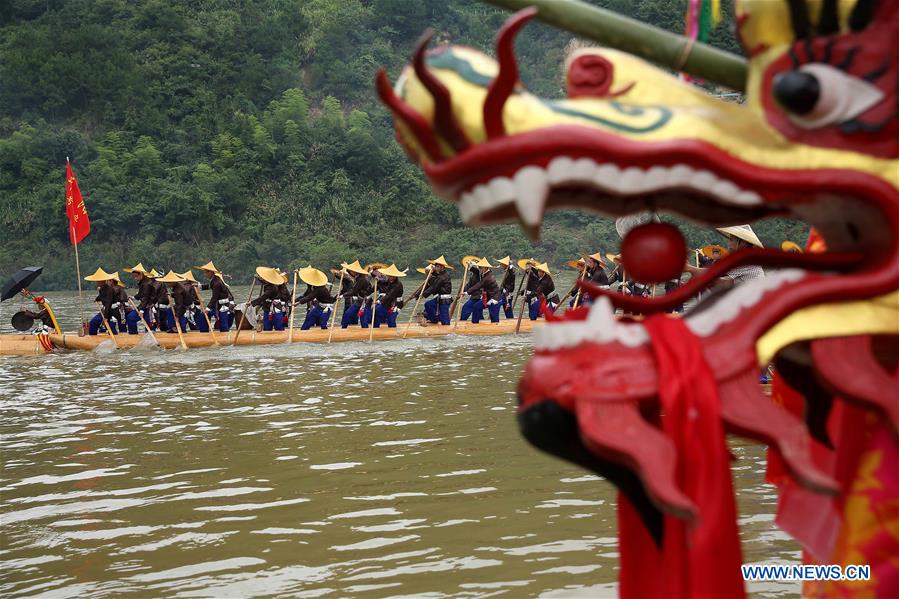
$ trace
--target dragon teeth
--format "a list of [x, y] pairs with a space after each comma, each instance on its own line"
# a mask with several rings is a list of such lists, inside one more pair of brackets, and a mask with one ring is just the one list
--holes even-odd
[[522, 222], [526, 225], [532, 227], [539, 226], [542, 220], [546, 200], [549, 190], [549, 185], [546, 173], [542, 168], [534, 166], [527, 166], [518, 171], [513, 179], [515, 190], [515, 204]]

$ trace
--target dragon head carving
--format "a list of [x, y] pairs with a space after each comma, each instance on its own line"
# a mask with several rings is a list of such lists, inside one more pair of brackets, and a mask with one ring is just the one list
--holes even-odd
[[[777, 446], [797, 480], [815, 489], [834, 491], [834, 482], [816, 470], [808, 458], [809, 433], [827, 443], [821, 424], [833, 390], [882, 412], [899, 431], [899, 402], [877, 391], [877, 385], [895, 386], [871, 354], [870, 335], [899, 335], [899, 2], [888, 0], [736, 0], [737, 28], [749, 60], [745, 103], [726, 102], [629, 54], [604, 47], [576, 51], [566, 62], [567, 99], [543, 99], [528, 92], [519, 80], [513, 45], [514, 36], [536, 12], [530, 8], [510, 18], [498, 35], [496, 60], [470, 47], [446, 46], [426, 51], [427, 35], [393, 87], [381, 71], [376, 82], [381, 98], [394, 113], [398, 141], [422, 168], [436, 194], [458, 205], [463, 222], [476, 225], [518, 220], [526, 231], [535, 235], [548, 208], [581, 208], [616, 217], [647, 210], [670, 212], [710, 226], [728, 226], [773, 217], [800, 219], [815, 227], [826, 240], [827, 253], [790, 255], [775, 249], [739, 250], [669, 296], [636, 299], [585, 286], [598, 300], [551, 321], [534, 333], [536, 351], [521, 381], [519, 423], [532, 443], [606, 475], [630, 496], [652, 528], [655, 509], [688, 517], [694, 508], [675, 483], [673, 450], [656, 425], [658, 382], [647, 329], [640, 321], [616, 319], [614, 309], [652, 315], [694, 298], [713, 279], [738, 266], [756, 264], [771, 269], [767, 277], [704, 298], [683, 320], [699, 339], [719, 390], [722, 418], [728, 430]], [[774, 359], [807, 382], [808, 407], [805, 424], [771, 405], [758, 388], [758, 368]], [[843, 371], [865, 369], [861, 384]]]

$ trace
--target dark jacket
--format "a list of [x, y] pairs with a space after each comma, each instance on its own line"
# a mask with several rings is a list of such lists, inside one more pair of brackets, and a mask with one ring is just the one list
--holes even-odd
[[189, 283], [180, 282], [173, 284], [171, 291], [171, 295], [174, 311], [176, 318], [180, 318], [186, 314], [188, 308], [192, 305], [194, 296], [192, 291], [189, 287]]
[[154, 304], [162, 304], [166, 305], [170, 303], [168, 290], [165, 284], [155, 280], [152, 281], [154, 290]]
[[259, 296], [250, 303], [253, 307], [264, 306], [267, 311], [273, 301], [280, 298], [280, 285], [275, 285], [267, 282], [263, 282], [262, 290]]
[[598, 265], [593, 269], [586, 272], [585, 280], [589, 281], [597, 285], [604, 286], [609, 285], [609, 280], [607, 274], [601, 266]]
[[214, 276], [209, 283], [205, 283], [200, 287], [204, 290], [211, 290], [212, 294], [207, 305], [214, 310], [219, 310], [219, 308], [225, 304], [221, 300], [233, 301], [233, 296], [227, 284], [218, 276]]
[[380, 298], [379, 301], [383, 306], [389, 310], [398, 303], [396, 302], [401, 299], [403, 294], [403, 286], [400, 280], [398, 279], [393, 282], [385, 281], [379, 283], [378, 290]]
[[534, 273], [528, 280], [527, 291], [528, 295], [547, 298], [555, 291], [554, 283], [550, 275], [545, 274], [542, 278], [538, 278]]
[[344, 294], [346, 304], [351, 303], [353, 297], [367, 298], [373, 291], [373, 286], [368, 276], [359, 274], [356, 278], [348, 292]]
[[480, 292], [476, 290], [472, 293], [472, 288], [476, 286], [481, 279], [480, 268], [473, 266], [469, 268], [469, 273], [464, 291], [466, 293], [473, 297], [480, 294]]
[[510, 293], [514, 293], [515, 289], [516, 275], [514, 271], [513, 267], [510, 267], [504, 271], [503, 277], [500, 285], [502, 290]]
[[427, 288], [423, 290], [422, 294], [424, 297], [428, 297], [432, 295], [448, 295], [452, 293], [452, 288], [451, 275], [447, 270], [441, 273], [432, 275]]
[[326, 286], [307, 286], [305, 293], [301, 297], [297, 299], [296, 303], [300, 305], [308, 303], [319, 304], [333, 304], [336, 300], [330, 293]]
[[121, 288], [116, 285], [110, 287], [107, 283], [98, 288], [98, 294], [94, 301], [101, 304], [104, 317], [108, 319], [114, 315], [117, 316], [118, 309], [113, 310], [112, 305], [117, 302], [118, 294], [116, 290]]
[[469, 288], [468, 292], [470, 296], [477, 297], [483, 294], [487, 294], [487, 300], [499, 300], [500, 296], [500, 289], [497, 283], [493, 271], [488, 271], [487, 273], [481, 276], [478, 282]]
[[142, 311], [155, 304], [156, 290], [152, 280], [146, 277], [143, 277], [138, 285], [138, 292], [133, 298], [138, 301], [138, 307]]

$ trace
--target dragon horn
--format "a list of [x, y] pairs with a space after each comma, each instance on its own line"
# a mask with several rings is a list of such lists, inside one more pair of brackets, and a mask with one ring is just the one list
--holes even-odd
[[745, 91], [747, 72], [747, 64], [745, 59], [737, 55], [719, 50], [710, 46], [586, 3], [580, 0], [484, 0], [505, 9], [516, 10], [532, 6], [539, 9], [537, 17], [546, 23], [607, 46], [622, 50], [664, 67], [688, 73], [696, 77], [717, 83], [738, 91]]
[[418, 42], [413, 61], [413, 66], [415, 74], [433, 98], [435, 111], [434, 122], [437, 130], [450, 144], [456, 152], [462, 152], [470, 147], [471, 143], [465, 133], [460, 127], [453, 114], [449, 90], [425, 67], [425, 55], [427, 47], [433, 35], [433, 30], [429, 29], [421, 37]]

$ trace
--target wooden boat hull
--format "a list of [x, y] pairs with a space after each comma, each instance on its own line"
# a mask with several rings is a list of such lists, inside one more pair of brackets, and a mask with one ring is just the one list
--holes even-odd
[[[282, 344], [289, 341], [289, 331], [260, 332], [245, 330], [237, 338], [236, 331], [217, 333], [188, 332], [183, 335], [187, 348], [215, 347], [216, 341], [220, 347], [231, 346], [236, 338], [236, 345], [257, 345]], [[406, 338], [425, 338], [446, 336], [452, 334], [464, 336], [497, 336], [514, 334], [516, 320], [504, 320], [499, 323], [482, 322], [477, 324], [461, 321], [455, 330], [452, 326], [430, 325], [425, 326], [417, 325], [410, 327]], [[107, 347], [112, 343], [108, 335], [83, 336], [73, 333], [51, 334], [47, 336], [56, 349], [91, 351], [105, 342]], [[29, 355], [46, 353], [35, 335], [0, 335], [0, 355]], [[358, 327], [335, 329], [331, 341], [335, 343], [342, 342], [368, 342], [369, 330]], [[329, 330], [315, 329], [304, 331], [294, 328], [292, 343], [328, 343]], [[406, 327], [400, 326], [393, 329], [382, 327], [374, 329], [373, 341], [383, 341], [402, 339]], [[134, 335], [121, 334], [115, 336], [120, 348], [127, 349], [146, 343], [144, 334]], [[160, 346], [166, 349], [176, 349], [181, 346], [178, 334], [156, 333], [156, 338]], [[520, 333], [527, 333], [543, 321], [522, 320]]]

